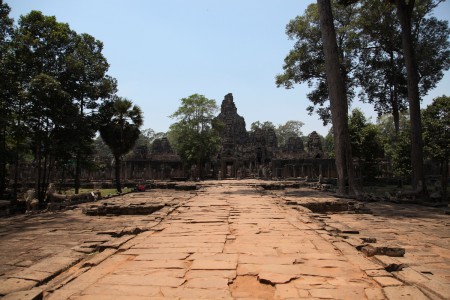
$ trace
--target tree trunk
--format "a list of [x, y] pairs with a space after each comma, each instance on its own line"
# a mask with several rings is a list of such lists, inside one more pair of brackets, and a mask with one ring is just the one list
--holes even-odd
[[6, 159], [7, 161], [6, 154], [7, 150], [6, 143], [6, 124], [2, 131], [2, 136], [1, 145], [2, 149], [0, 153], [0, 196], [3, 195], [6, 189], [6, 184], [7, 170], [6, 166], [7, 164]]
[[449, 160], [447, 159], [443, 161], [441, 167], [442, 168], [441, 173], [441, 192], [442, 190], [441, 196], [442, 202], [447, 202], [447, 194], [448, 176], [448, 168]]
[[76, 155], [75, 170], [75, 194], [77, 194], [79, 193], [80, 185], [80, 176], [81, 172], [80, 159], [80, 155], [79, 150]]
[[399, 134], [400, 128], [400, 116], [398, 102], [398, 96], [397, 89], [396, 85], [394, 85], [394, 89], [391, 101], [392, 109], [393, 120], [394, 122], [395, 135], [396, 141]]
[[120, 156], [115, 156], [115, 170], [116, 188], [119, 193], [123, 192], [122, 191], [121, 186], [120, 176], [121, 178], [121, 161]]
[[[340, 69], [339, 56], [333, 19], [330, 0], [317, 0], [319, 10], [320, 24], [324, 51], [327, 81], [334, 134], [335, 151], [336, 159], [335, 159], [338, 176], [338, 186], [339, 192], [345, 194], [350, 193], [356, 195], [359, 193], [356, 185], [348, 129], [348, 104], [344, 80]], [[348, 179], [349, 191], [346, 190], [346, 179]]]
[[411, 19], [415, 1], [411, 0], [407, 3], [403, 0], [395, 0], [397, 8], [397, 15], [399, 19], [401, 27], [402, 43], [407, 74], [407, 82], [409, 106], [410, 116], [412, 149], [411, 153], [412, 173], [412, 183], [413, 189], [423, 194], [424, 198], [428, 195], [425, 183], [424, 169], [423, 164], [423, 152], [422, 127], [420, 105], [420, 97], [418, 83], [419, 82], [412, 36], [411, 31]]

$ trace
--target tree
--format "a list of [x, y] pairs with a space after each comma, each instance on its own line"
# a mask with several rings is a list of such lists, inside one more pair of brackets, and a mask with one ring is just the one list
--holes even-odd
[[[381, 115], [387, 113], [393, 114], [397, 132], [399, 131], [399, 112], [405, 111], [408, 106], [407, 75], [403, 55], [401, 32], [400, 24], [395, 11], [387, 1], [382, 0], [361, 1], [360, 13], [356, 24], [361, 27], [361, 34], [362, 47], [359, 58], [359, 66], [356, 70], [356, 77], [363, 90], [362, 94], [363, 100], [373, 104], [376, 111]], [[424, 96], [442, 79], [444, 70], [448, 70], [450, 63], [450, 56], [448, 36], [450, 31], [447, 22], [428, 16], [433, 8], [437, 5], [436, 0], [425, 0], [417, 3], [411, 18], [412, 33], [419, 76], [418, 80], [420, 96]]]
[[7, 165], [11, 160], [11, 148], [9, 142], [12, 118], [12, 112], [10, 104], [10, 79], [11, 75], [8, 65], [9, 56], [11, 55], [12, 47], [12, 41], [14, 29], [13, 26], [13, 19], [9, 18], [10, 8], [7, 4], [0, 0], [0, 197], [5, 191], [6, 187], [7, 169]]
[[425, 151], [431, 159], [441, 164], [441, 180], [442, 200], [447, 201], [448, 169], [450, 154], [450, 97], [444, 95], [440, 97], [435, 98], [432, 103], [423, 112], [424, 136], [425, 146]]
[[411, 128], [411, 142], [413, 146], [411, 149], [412, 175], [412, 183], [413, 189], [421, 193], [426, 197], [428, 196], [425, 180], [423, 164], [423, 151], [422, 126], [420, 106], [419, 77], [412, 33], [412, 15], [415, 4], [415, 0], [405, 1], [407, 0], [390, 0], [390, 2], [395, 4], [397, 9], [397, 14], [401, 27], [401, 31], [403, 54], [405, 62], [407, 77], [408, 96]]
[[155, 132], [153, 129], [149, 128], [148, 129], [142, 130], [132, 150], [127, 154], [126, 158], [139, 157], [141, 157], [150, 153], [154, 140], [159, 139], [160, 139], [166, 136], [166, 133], [162, 132]]
[[264, 130], [270, 130], [268, 129], [275, 130], [276, 128], [276, 127], [272, 122], [268, 121], [266, 121], [262, 123], [260, 121], [256, 121], [252, 123], [250, 127], [251, 127], [251, 131], [254, 131], [259, 129]]
[[35, 160], [34, 165], [37, 170], [36, 187], [37, 194], [40, 201], [44, 200], [44, 195], [55, 160], [58, 157], [61, 150], [67, 150], [63, 145], [71, 142], [66, 138], [71, 136], [71, 119], [77, 111], [70, 101], [69, 95], [63, 90], [59, 82], [52, 77], [46, 74], [41, 74], [34, 77], [30, 84], [28, 95], [30, 102], [30, 108], [27, 125], [29, 126], [31, 137], [31, 144]]
[[[323, 49], [323, 43], [320, 26], [318, 5], [312, 3], [305, 11], [303, 15], [297, 17], [289, 22], [286, 28], [286, 33], [290, 39], [296, 39], [294, 47], [285, 58], [283, 67], [284, 73], [276, 76], [276, 83], [278, 87], [283, 86], [289, 89], [295, 84], [307, 83], [309, 87], [313, 87], [312, 91], [306, 97], [313, 103], [307, 109], [311, 115], [315, 111], [323, 121], [324, 125], [330, 122], [331, 118], [330, 110], [328, 104], [329, 96], [327, 87], [325, 61]], [[336, 1], [332, 1], [332, 6], [334, 19], [335, 33], [338, 42], [337, 47], [340, 66], [340, 71], [342, 75], [348, 99], [350, 102], [355, 94], [356, 81], [352, 79], [354, 71], [357, 65], [357, 58], [359, 43], [358, 29], [355, 23], [358, 11], [356, 6], [348, 6], [336, 5]]]
[[349, 132], [353, 157], [359, 158], [360, 164], [360, 169], [363, 177], [373, 180], [377, 174], [377, 159], [383, 157], [383, 147], [379, 130], [377, 126], [369, 122], [360, 109], [354, 109], [349, 118]]
[[284, 146], [286, 144], [290, 137], [301, 137], [303, 134], [301, 130], [301, 128], [304, 124], [304, 123], [300, 121], [290, 120], [283, 124], [279, 124], [275, 130], [277, 137], [278, 142], [280, 146]]
[[76, 35], [71, 42], [70, 49], [64, 59], [64, 69], [60, 76], [61, 80], [64, 84], [66, 89], [72, 97], [72, 101], [78, 106], [78, 117], [74, 124], [76, 141], [74, 149], [75, 163], [75, 193], [78, 193], [80, 185], [80, 175], [82, 162], [93, 152], [93, 140], [96, 130], [94, 122], [94, 114], [99, 105], [98, 101], [107, 99], [117, 91], [117, 84], [116, 80], [106, 75], [109, 65], [102, 53], [103, 47], [103, 43], [88, 34], [84, 34]]
[[115, 170], [116, 186], [118, 193], [122, 192], [120, 177], [121, 173], [121, 158], [132, 149], [139, 136], [140, 132], [139, 128], [142, 126], [143, 120], [141, 109], [129, 100], [115, 95], [110, 101], [106, 101], [99, 107], [99, 129], [101, 138], [110, 149], [113, 154], [115, 163]]
[[399, 114], [399, 130], [396, 129], [393, 120], [393, 116], [389, 114], [385, 114], [378, 118], [377, 123], [378, 130], [380, 133], [385, 158], [389, 160], [392, 170], [392, 175], [399, 179], [400, 186], [411, 177], [411, 158], [410, 154], [411, 150], [411, 141], [409, 133], [410, 129], [409, 113], [405, 112]]
[[181, 105], [176, 112], [169, 117], [179, 120], [170, 126], [170, 130], [168, 134], [172, 144], [184, 162], [188, 167], [197, 166], [200, 178], [203, 178], [203, 168], [205, 163], [209, 162], [217, 155], [220, 144], [219, 132], [223, 126], [215, 120], [215, 114], [218, 109], [215, 100], [206, 98], [204, 95], [194, 94], [186, 98], [181, 98]]
[[340, 193], [347, 193], [345, 186], [346, 177], [348, 178], [349, 192], [356, 195], [359, 193], [356, 186], [348, 130], [348, 104], [345, 86], [345, 82], [341, 72], [339, 61], [339, 55], [334, 26], [330, 0], [317, 0], [319, 10], [320, 24], [325, 62], [327, 83], [330, 103], [332, 122], [333, 123], [336, 167], [338, 175], [338, 188]]
[[[70, 101], [66, 101], [68, 95], [58, 77], [64, 69], [64, 59], [70, 50], [70, 46], [73, 39], [74, 33], [67, 24], [57, 22], [55, 17], [44, 16], [41, 12], [33, 11], [25, 16], [21, 16], [18, 27], [15, 33], [13, 42], [14, 52], [13, 61], [10, 66], [13, 71], [13, 79], [11, 83], [13, 90], [11, 106], [14, 111], [14, 119], [13, 132], [16, 139], [15, 150], [15, 163], [16, 167], [15, 188], [17, 184], [17, 174], [20, 155], [24, 152], [25, 146], [29, 146], [33, 153], [37, 171], [36, 188], [40, 201], [43, 198], [50, 173], [55, 164], [55, 143], [54, 134], [64, 129], [65, 133], [59, 136], [70, 137], [67, 133], [72, 127], [67, 121], [74, 121], [73, 115], [68, 116], [69, 113], [73, 113], [73, 106]], [[24, 143], [29, 135], [29, 143]], [[67, 147], [63, 147], [65, 151], [69, 151]], [[64, 146], [61, 142], [58, 146]]]

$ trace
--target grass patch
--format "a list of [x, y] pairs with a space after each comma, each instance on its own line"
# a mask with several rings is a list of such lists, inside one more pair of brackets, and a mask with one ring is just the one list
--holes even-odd
[[[101, 193], [102, 197], [105, 197], [109, 195], [113, 195], [117, 194], [117, 190], [114, 188], [110, 189], [98, 189]], [[98, 190], [96, 189], [90, 189], [80, 188], [79, 191], [80, 194], [85, 193], [87, 193]], [[67, 195], [71, 195], [75, 194], [75, 190], [73, 189], [69, 189], [62, 192], [62, 193]], [[125, 187], [121, 189], [123, 193], [130, 192], [132, 189]]]

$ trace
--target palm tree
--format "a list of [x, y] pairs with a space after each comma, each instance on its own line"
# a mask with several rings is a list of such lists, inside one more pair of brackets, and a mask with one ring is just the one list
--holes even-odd
[[112, 100], [104, 102], [99, 109], [100, 120], [99, 129], [101, 138], [110, 149], [114, 157], [115, 163], [115, 168], [116, 186], [118, 193], [122, 192], [120, 179], [121, 167], [121, 158], [132, 149], [140, 133], [139, 129], [143, 123], [143, 118], [141, 109], [129, 100], [115, 95]]

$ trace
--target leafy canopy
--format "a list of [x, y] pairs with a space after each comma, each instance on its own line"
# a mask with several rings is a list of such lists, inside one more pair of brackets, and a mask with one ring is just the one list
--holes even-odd
[[181, 104], [177, 111], [169, 117], [179, 120], [170, 126], [169, 137], [171, 143], [177, 151], [183, 160], [188, 166], [197, 165], [201, 168], [204, 163], [210, 161], [218, 153], [220, 142], [219, 132], [223, 126], [219, 121], [215, 120], [215, 114], [218, 109], [215, 100], [206, 98], [204, 95], [194, 94], [186, 98], [181, 98]]

